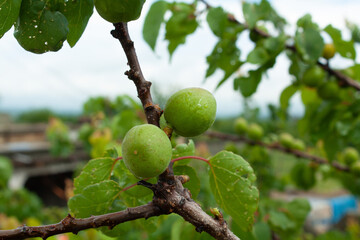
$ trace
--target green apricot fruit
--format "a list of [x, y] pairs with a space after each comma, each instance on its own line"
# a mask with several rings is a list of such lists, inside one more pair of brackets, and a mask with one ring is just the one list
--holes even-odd
[[246, 133], [248, 126], [247, 120], [241, 117], [236, 119], [234, 125], [234, 129], [237, 134], [242, 135]]
[[359, 154], [357, 150], [354, 148], [352, 147], [348, 147], [344, 150], [343, 155], [343, 159], [345, 163], [349, 166], [350, 166], [359, 159]]
[[304, 72], [303, 77], [302, 79], [304, 84], [310, 87], [316, 87], [320, 85], [323, 81], [325, 77], [325, 73], [323, 69], [320, 67], [316, 65], [309, 68]]
[[95, 0], [94, 2], [96, 10], [102, 18], [112, 23], [127, 22], [138, 19], [140, 16], [143, 5], [146, 0]]
[[197, 136], [201, 134], [211, 127], [215, 120], [216, 114], [216, 101], [213, 95], [208, 91], [204, 89], [200, 88], [187, 88], [179, 91], [174, 94], [167, 100], [164, 111], [164, 115], [166, 120], [171, 126], [178, 135], [186, 137], [192, 137]]
[[294, 139], [292, 135], [288, 133], [281, 133], [279, 137], [279, 141], [282, 146], [286, 148], [291, 149], [293, 147]]
[[125, 165], [134, 176], [141, 179], [155, 177], [165, 171], [170, 162], [172, 154], [172, 148], [171, 143], [167, 135], [159, 128], [150, 124], [142, 124], [144, 125], [139, 125], [132, 128], [126, 134], [122, 144], [122, 154]]
[[360, 161], [358, 161], [352, 164], [350, 169], [351, 171], [352, 172], [358, 176], [360, 176]]
[[336, 50], [334, 44], [330, 43], [328, 43], [324, 45], [322, 56], [326, 59], [329, 59], [333, 58], [336, 52]]
[[320, 85], [320, 86], [317, 90], [319, 97], [320, 97], [325, 100], [329, 100], [337, 98], [339, 94], [339, 90], [340, 90], [337, 82], [335, 81], [329, 81], [327, 82]]
[[260, 140], [263, 136], [263, 130], [261, 126], [255, 123], [251, 123], [248, 128], [247, 131], [248, 137], [253, 140]]
[[292, 149], [298, 150], [302, 151], [305, 150], [305, 146], [306, 147], [304, 142], [300, 139], [294, 139], [292, 146]]

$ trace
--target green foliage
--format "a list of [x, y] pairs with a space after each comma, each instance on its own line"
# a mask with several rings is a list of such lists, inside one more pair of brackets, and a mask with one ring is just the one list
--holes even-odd
[[11, 160], [6, 157], [0, 156], [0, 189], [8, 187], [7, 186], [7, 184], [12, 175], [13, 169], [12, 163]]
[[0, 27], [0, 38], [9, 30], [17, 19], [20, 11], [21, 2], [23, 1], [19, 0], [1, 0], [0, 3], [1, 8], [0, 11], [0, 21], [2, 24]]
[[72, 48], [80, 38], [86, 27], [87, 23], [93, 12], [94, 0], [72, 1], [64, 1], [50, 0], [52, 1], [38, 0], [33, 1], [27, 0], [20, 1], [16, 0], [7, 1], [5, 0], [0, 2], [0, 19], [3, 24], [0, 29], [0, 39], [14, 24], [15, 28], [14, 35], [20, 45], [26, 50], [35, 53], [44, 53], [50, 51], [57, 51], [62, 48], [63, 42], [67, 40]]
[[316, 169], [312, 166], [305, 162], [299, 162], [292, 168], [291, 173], [291, 177], [296, 186], [300, 188], [305, 190], [309, 190], [311, 188], [316, 184], [316, 177], [315, 172], [316, 174]]
[[254, 221], [254, 214], [257, 208], [259, 197], [259, 193], [254, 184], [256, 177], [250, 165], [241, 157], [230, 152], [225, 151], [221, 151], [211, 158], [209, 162], [210, 164], [210, 185], [215, 198], [218, 204], [225, 212], [231, 216], [233, 220], [244, 230], [251, 229]]
[[41, 212], [42, 204], [39, 198], [34, 194], [24, 189], [15, 190], [15, 191], [5, 188], [7, 189], [0, 189], [0, 213], [3, 213], [8, 216], [13, 216], [21, 221], [27, 218], [32, 217], [38, 218], [41, 216]]
[[340, 30], [339, 30], [335, 28], [331, 25], [328, 25], [324, 30], [325, 32], [329, 34], [332, 39], [335, 46], [336, 50], [341, 56], [345, 58], [349, 58], [355, 60], [356, 56], [355, 48], [354, 47], [354, 43], [351, 41], [344, 41], [342, 38]]
[[74, 145], [70, 138], [69, 134], [69, 130], [67, 126], [59, 119], [55, 118], [51, 118], [53, 119], [50, 119], [49, 124], [46, 130], [46, 135], [48, 140], [50, 141], [51, 145], [50, 151], [52, 155], [65, 157], [70, 155], [73, 151]]
[[55, 116], [55, 113], [48, 109], [37, 109], [35, 110], [27, 111], [20, 114], [16, 119], [17, 122], [34, 123], [44, 122], [48, 122], [50, 118]]
[[162, 0], [155, 2], [150, 8], [145, 19], [143, 29], [143, 37], [145, 41], [146, 41], [153, 51], [155, 51], [156, 42], [158, 37], [161, 25], [164, 21], [164, 17], [165, 13], [168, 9], [169, 5], [166, 1], [160, 1]]

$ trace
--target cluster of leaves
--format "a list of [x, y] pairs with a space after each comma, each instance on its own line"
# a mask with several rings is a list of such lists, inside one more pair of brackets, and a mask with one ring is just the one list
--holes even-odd
[[14, 35], [20, 45], [26, 50], [35, 53], [42, 53], [50, 51], [58, 51], [63, 46], [63, 42], [67, 41], [72, 48], [79, 39], [85, 29], [89, 19], [93, 12], [94, 4], [93, 0], [76, 1], [56, 0], [2, 0], [0, 3], [0, 22], [2, 23], [0, 27], [0, 39], [14, 25]]
[[[213, 195], [218, 205], [245, 231], [251, 228], [254, 220], [254, 213], [257, 208], [259, 198], [257, 189], [254, 185], [256, 178], [251, 167], [243, 158], [230, 152], [223, 151], [210, 158], [209, 163], [209, 168], [205, 169], [208, 173], [207, 182], [202, 182], [200, 188], [200, 181], [197, 171], [189, 165], [189, 161], [176, 161], [174, 167], [174, 173], [177, 175], [187, 175], [192, 180], [183, 185], [190, 190], [193, 198], [195, 200], [199, 197], [212, 198]], [[118, 159], [119, 153], [116, 149], [112, 149], [105, 152], [104, 156], [89, 161], [80, 174], [74, 181], [74, 197], [69, 200], [69, 210], [77, 217], [87, 217], [93, 215], [101, 214], [123, 210], [127, 208], [142, 205], [152, 200], [152, 192], [141, 186], [136, 186], [130, 189], [126, 188], [139, 181], [129, 171], [125, 166], [124, 162]], [[131, 222], [123, 223], [110, 230], [104, 227], [101, 231], [105, 234], [111, 236], [122, 234], [134, 234], [133, 232], [129, 232], [128, 229], [138, 229], [139, 233], [146, 234], [151, 239], [152, 235], [158, 236], [159, 230], [152, 232], [158, 228], [153, 226], [173, 224], [177, 229], [181, 229], [189, 225], [179, 222], [177, 217], [163, 217], [145, 220], [141, 219]], [[178, 144], [173, 150], [173, 159], [181, 157], [195, 155], [195, 144], [190, 140], [188, 144]], [[209, 237], [203, 234], [197, 235], [195, 239], [203, 239]], [[171, 234], [179, 234], [177, 237], [183, 236], [180, 230]], [[201, 190], [210, 188], [211, 193]], [[151, 182], [156, 182], [156, 178], [147, 180]], [[189, 231], [189, 235], [193, 236], [194, 231]], [[168, 222], [168, 218], [176, 220]]]
[[[258, 3], [250, 3], [244, 2], [242, 6], [245, 23], [240, 23], [230, 14], [221, 7], [208, 7], [206, 20], [209, 27], [218, 40], [213, 50], [207, 58], [208, 68], [206, 72], [206, 77], [211, 77], [218, 69], [224, 73], [217, 86], [219, 86], [229, 79], [233, 79], [234, 90], [239, 90], [244, 97], [251, 97], [256, 91], [267, 70], [275, 66], [277, 57], [284, 52], [291, 62], [289, 73], [293, 79], [291, 85], [285, 88], [280, 97], [281, 111], [286, 112], [291, 98], [299, 92], [305, 108], [305, 114], [299, 124], [299, 130], [301, 134], [311, 136], [312, 142], [323, 141], [326, 158], [333, 160], [337, 152], [350, 144], [357, 148], [359, 143], [358, 131], [354, 131], [359, 127], [359, 100], [356, 94], [356, 90], [348, 87], [342, 82], [326, 72], [319, 65], [325, 66], [328, 60], [322, 57], [326, 37], [330, 38], [335, 49], [336, 57], [355, 60], [356, 53], [354, 44], [358, 42], [359, 28], [351, 23], [347, 23], [352, 35], [351, 40], [344, 40], [339, 29], [329, 25], [322, 29], [316, 24], [308, 14], [298, 20], [296, 30], [292, 38], [283, 30], [287, 22], [276, 13], [268, 1], [263, 0]], [[176, 36], [176, 39], [165, 37], [169, 42], [169, 52], [171, 56], [179, 43], [184, 43], [187, 35], [192, 34], [201, 23], [201, 12], [196, 1], [190, 4], [182, 3], [170, 3], [163, 1], [157, 1], [151, 7], [146, 17], [143, 30], [143, 35], [145, 40], [154, 51], [155, 46], [162, 23], [165, 23], [165, 36]], [[248, 32], [250, 40], [256, 45], [248, 54], [245, 61], [242, 60], [241, 51], [237, 43], [240, 35]], [[360, 79], [359, 67], [357, 63], [345, 69], [339, 69], [346, 75], [354, 79]], [[313, 68], [320, 72], [317, 84], [308, 84], [306, 71]], [[239, 69], [245, 68], [244, 64], [252, 68], [245, 74], [239, 74]], [[164, 19], [166, 11], [172, 11], [173, 15], [168, 19]], [[174, 29], [181, 30], [182, 35], [171, 34]], [[175, 14], [174, 9], [180, 11]]]
[[84, 105], [83, 110], [84, 117], [91, 121], [82, 125], [79, 131], [79, 139], [83, 144], [93, 158], [102, 156], [106, 149], [116, 145], [119, 146], [118, 142], [125, 136], [126, 132], [134, 126], [145, 122], [145, 117], [140, 104], [129, 96], [125, 95], [120, 95], [112, 101], [110, 99], [103, 97], [90, 98]]
[[56, 118], [50, 118], [48, 126], [46, 130], [46, 135], [51, 145], [50, 146], [50, 153], [54, 156], [66, 157], [70, 155], [73, 151], [74, 147], [74, 143], [73, 142], [70, 138], [70, 133], [69, 129], [60, 119]]

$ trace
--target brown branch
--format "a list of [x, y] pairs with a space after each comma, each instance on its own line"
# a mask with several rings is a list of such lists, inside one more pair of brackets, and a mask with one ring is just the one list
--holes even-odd
[[[324, 64], [319, 61], [316, 63], [331, 75], [335, 77], [340, 81], [340, 85], [344, 86], [345, 85], [349, 86], [359, 91], [360, 91], [360, 83], [357, 81], [344, 74], [338, 70], [335, 70], [331, 68], [328, 64]], [[273, 36], [264, 31], [260, 29], [255, 27], [256, 28], [251, 29], [249, 27], [246, 23], [242, 23], [236, 20], [233, 15], [228, 15], [228, 19], [230, 22], [234, 22], [240, 25], [244, 26], [245, 29], [249, 29], [250, 31], [254, 31], [257, 34], [265, 38], [269, 38]], [[285, 48], [294, 52], [297, 52], [296, 47], [293, 45], [286, 45]], [[206, 0], [201, 0], [205, 5], [207, 9], [208, 9], [213, 7], [209, 4], [208, 4]]]
[[282, 146], [278, 143], [279, 142], [269, 144], [261, 141], [256, 141], [249, 139], [244, 136], [240, 136], [222, 133], [220, 132], [209, 131], [205, 133], [205, 135], [212, 138], [216, 138], [224, 140], [227, 140], [235, 142], [243, 142], [250, 145], [256, 145], [264, 147], [273, 150], [275, 150], [294, 155], [295, 156], [301, 158], [308, 159], [318, 164], [328, 164], [335, 168], [336, 169], [345, 172], [350, 172], [349, 168], [340, 164], [336, 162], [332, 162], [330, 163], [327, 159], [317, 156], [310, 154], [306, 152], [293, 149], [289, 149]]
[[159, 127], [159, 123], [161, 112], [162, 112], [159, 106], [153, 103], [150, 91], [151, 82], [145, 80], [137, 57], [133, 42], [130, 37], [128, 32], [127, 23], [122, 22], [114, 24], [115, 28], [116, 29], [111, 31], [112, 36], [120, 41], [126, 55], [130, 69], [124, 73], [134, 82], [135, 86], [136, 85], [138, 96], [142, 103], [148, 123], [153, 124]]
[[184, 188], [182, 184], [188, 180], [188, 177], [180, 176], [173, 176], [170, 170], [168, 170], [160, 176], [157, 184], [151, 184], [141, 180], [138, 184], [151, 189], [154, 193], [153, 201], [145, 205], [127, 209], [123, 211], [80, 219], [76, 219], [69, 215], [60, 222], [56, 224], [34, 227], [22, 226], [13, 230], [4, 230], [0, 231], [0, 240], [21, 239], [36, 237], [40, 237], [44, 239], [57, 234], [69, 232], [76, 234], [80, 231], [91, 228], [97, 228], [103, 226], [108, 226], [112, 228], [118, 224], [142, 218], [146, 219], [155, 216], [171, 214], [176, 213], [195, 226], [196, 231], [200, 232], [204, 231], [208, 233], [216, 239], [233, 240], [240, 240], [229, 229], [225, 221], [214, 218], [205, 213], [197, 203], [191, 198], [191, 194], [188, 190]]
[[149, 218], [154, 216], [158, 216], [164, 214], [163, 211], [152, 203], [128, 209], [119, 212], [111, 213], [103, 215], [88, 217], [90, 218], [76, 219], [69, 215], [60, 222], [56, 224], [34, 227], [22, 226], [16, 229], [10, 230], [0, 230], [0, 240], [21, 239], [31, 238], [36, 237], [40, 237], [44, 239], [48, 238], [48, 237], [62, 233], [71, 232], [77, 234], [79, 231], [91, 228], [97, 228], [103, 226], [108, 226], [111, 228], [118, 224], [137, 219], [142, 218]]

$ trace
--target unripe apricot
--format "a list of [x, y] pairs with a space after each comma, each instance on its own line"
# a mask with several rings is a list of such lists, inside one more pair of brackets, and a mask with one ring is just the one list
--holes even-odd
[[179, 91], [172, 95], [167, 101], [165, 106], [164, 115], [166, 120], [173, 128], [178, 135], [186, 137], [192, 137], [197, 136], [201, 134], [211, 127], [215, 119], [216, 113], [216, 101], [213, 95], [208, 91], [204, 89], [200, 88], [187, 88]]
[[96, 10], [102, 18], [112, 23], [127, 22], [138, 19], [141, 13], [142, 8], [145, 0], [95, 0], [94, 2]]
[[264, 135], [263, 130], [261, 126], [255, 123], [251, 123], [248, 128], [247, 131], [248, 137], [253, 140], [260, 140], [263, 136]]
[[359, 157], [359, 153], [358, 152], [355, 148], [351, 147], [347, 147], [344, 151], [343, 154], [343, 158], [345, 163], [349, 166], [351, 166], [354, 162], [358, 161]]
[[122, 154], [125, 165], [134, 176], [141, 179], [155, 177], [165, 171], [170, 162], [172, 154], [172, 148], [171, 143], [167, 135], [159, 128], [150, 124], [142, 124], [144, 125], [139, 125], [132, 128], [127, 132], [122, 144]]
[[280, 144], [286, 148], [291, 149], [293, 147], [294, 139], [292, 135], [288, 133], [282, 133], [281, 135], [280, 133], [279, 140]]
[[322, 54], [325, 59], [330, 59], [335, 56], [336, 50], [334, 44], [330, 43], [328, 43], [324, 45], [323, 54]]
[[304, 84], [310, 87], [316, 87], [320, 85], [323, 81], [325, 76], [325, 74], [324, 70], [320, 67], [316, 65], [313, 66], [309, 68], [304, 72], [303, 79], [302, 79]]
[[247, 130], [248, 124], [246, 120], [247, 119], [245, 119], [241, 117], [235, 120], [234, 128], [236, 133], [240, 135], [245, 134]]

